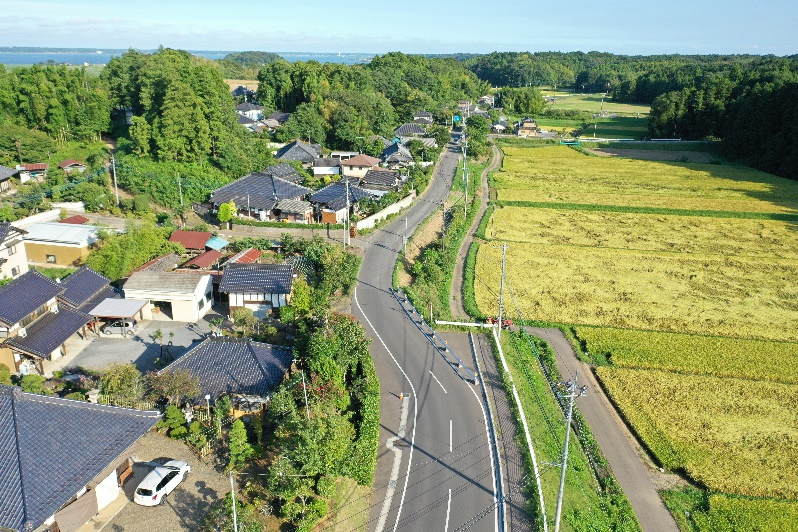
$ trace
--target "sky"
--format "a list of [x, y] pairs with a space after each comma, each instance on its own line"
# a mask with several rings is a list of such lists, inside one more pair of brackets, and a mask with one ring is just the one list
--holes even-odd
[[76, 1], [0, 0], [0, 46], [21, 46], [152, 49], [162, 46], [192, 50], [294, 52], [431, 53], [486, 53], [494, 51], [596, 51], [634, 55], [668, 53], [691, 54], [763, 54], [790, 55], [798, 53], [798, 3], [793, 0], [771, 0], [760, 3], [735, 0], [663, 0], [655, 1], [583, 0], [576, 2], [521, 0], [498, 2], [467, 0], [322, 1], [315, 0], [228, 2], [204, 0], [80, 0]]

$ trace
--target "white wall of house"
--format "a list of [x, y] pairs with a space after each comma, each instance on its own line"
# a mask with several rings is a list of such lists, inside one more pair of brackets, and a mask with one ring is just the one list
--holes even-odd
[[348, 176], [361, 178], [364, 177], [367, 172], [376, 167], [355, 166], [347, 165], [346, 161], [342, 161], [341, 167], [343, 176]]
[[289, 296], [285, 294], [257, 293], [229, 293], [229, 302], [231, 309], [243, 307], [249, 308], [248, 304], [270, 304], [273, 308], [280, 307], [287, 305], [290, 300]]
[[[155, 301], [170, 303], [172, 310], [172, 317], [173, 321], [195, 323], [211, 310], [212, 302], [212, 280], [210, 275], [202, 275], [193, 293], [183, 292], [169, 292], [167, 287], [154, 287], [150, 290], [139, 290], [125, 289], [124, 293], [125, 299], [140, 299], [147, 300], [151, 303]], [[151, 318], [150, 304], [144, 309], [144, 319]]]
[[0, 243], [0, 271], [0, 279], [7, 278], [15, 278], [27, 272], [28, 270], [28, 264], [25, 246], [21, 238], [10, 241], [18, 240], [18, 243], [10, 247], [6, 244], [10, 242]]
[[119, 484], [116, 470], [114, 470], [94, 488], [96, 492], [98, 506], [98, 510], [101, 510], [114, 501], [120, 494]]
[[341, 168], [337, 166], [325, 167], [321, 167], [313, 166], [313, 172], [314, 176], [323, 175], [338, 175]]

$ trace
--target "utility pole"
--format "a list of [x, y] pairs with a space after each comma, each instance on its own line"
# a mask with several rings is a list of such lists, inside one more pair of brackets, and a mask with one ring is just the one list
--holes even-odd
[[304, 395], [306, 410], [306, 417], [308, 421], [309, 419], [309, 410], [307, 392], [305, 381], [304, 370], [301, 371], [302, 376], [303, 386]]
[[403, 248], [404, 256], [406, 257], [407, 238], [408, 226], [408, 219], [406, 216], [405, 221], [405, 232], [403, 236]]
[[177, 177], [177, 182], [178, 180], [179, 193], [180, 203], [181, 207], [183, 204], [182, 187], [181, 178], [180, 180], [180, 175], [178, 172]]
[[349, 181], [345, 176], [346, 204], [346, 216], [345, 223], [344, 246], [345, 251], [347, 246], [349, 237], [350, 225], [350, 211], [349, 188]]
[[232, 500], [233, 515], [234, 527], [234, 532], [238, 532], [237, 519], [236, 501], [235, 496], [235, 489], [233, 477], [233, 471], [230, 469], [229, 474], [231, 488]]
[[442, 245], [442, 250], [445, 251], [445, 246], [446, 224], [446, 217], [445, 200], [441, 200], [442, 216], [442, 237], [443, 237], [441, 241]]
[[112, 168], [114, 184], [116, 199], [116, 204], [118, 207], [120, 203], [118, 189], [117, 184], [117, 180], [115, 166], [115, 157], [113, 153], [112, 154]]
[[573, 382], [569, 381], [561, 384], [565, 391], [559, 396], [569, 401], [566, 420], [566, 434], [561, 466], [561, 472], [555, 519], [555, 532], [559, 532], [561, 514], [568, 455], [569, 440], [574, 402], [576, 397], [581, 397], [586, 395], [586, 386], [577, 387], [578, 375], [577, 369]]
[[498, 330], [498, 336], [500, 340], [502, 327], [503, 319], [503, 293], [505, 277], [505, 261], [507, 244], [503, 242], [502, 247], [501, 276], [500, 283], [499, 305]]

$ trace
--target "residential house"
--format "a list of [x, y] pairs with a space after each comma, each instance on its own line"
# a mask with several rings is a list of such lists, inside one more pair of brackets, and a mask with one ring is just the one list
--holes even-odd
[[313, 164], [313, 172], [314, 176], [328, 177], [340, 175], [341, 171], [341, 161], [339, 158], [322, 158], [314, 159]]
[[345, 161], [341, 161], [341, 175], [361, 178], [370, 170], [379, 166], [380, 159], [363, 154], [358, 155]]
[[248, 248], [228, 258], [225, 264], [226, 265], [239, 263], [244, 264], [251, 264], [256, 262], [263, 254], [261, 250], [254, 248]]
[[83, 163], [73, 159], [68, 159], [60, 162], [59, 166], [66, 174], [79, 173], [84, 173], [88, 167]]
[[278, 112], [274, 112], [266, 118], [265, 122], [268, 127], [273, 130], [276, 129], [285, 124], [285, 123], [290, 117], [292, 113]]
[[231, 93], [234, 98], [240, 98], [242, 97], [246, 99], [249, 98], [254, 97], [255, 91], [248, 89], [246, 86], [240, 85], [231, 91]]
[[11, 177], [18, 173], [17, 169], [7, 167], [0, 165], [0, 193], [4, 192], [9, 190], [11, 186]]
[[0, 530], [49, 530], [74, 531], [119, 497], [126, 497], [119, 487], [132, 471], [129, 456], [136, 441], [149, 431], [161, 418], [160, 412], [135, 410], [27, 393], [16, 387], [0, 385], [0, 459]]
[[254, 121], [264, 120], [263, 107], [259, 105], [252, 103], [246, 102], [241, 104], [236, 105], [235, 109], [239, 115], [244, 116]]
[[118, 299], [122, 297], [110, 286], [111, 280], [87, 266], [83, 266], [59, 282], [64, 289], [58, 296], [59, 304], [89, 314], [92, 309], [107, 299]]
[[47, 266], [71, 266], [82, 263], [88, 255], [98, 239], [98, 230], [96, 226], [86, 225], [64, 224], [55, 222], [37, 223], [29, 226], [23, 238], [29, 263]]
[[400, 143], [394, 143], [383, 151], [382, 156], [382, 161], [387, 164], [389, 168], [395, 168], [405, 166], [414, 160], [413, 157], [407, 148]]
[[313, 207], [308, 201], [287, 199], [278, 202], [273, 209], [276, 220], [286, 222], [306, 224], [312, 222], [313, 216]]
[[366, 140], [367, 143], [372, 144], [376, 143], [377, 141], [381, 142], [384, 149], [392, 144], [392, 141], [387, 139], [384, 137], [377, 135], [370, 135]]
[[256, 120], [254, 120], [245, 115], [239, 115], [238, 119], [238, 123], [246, 128], [250, 131], [254, 133], [262, 133], [267, 128], [266, 124]]
[[330, 157], [344, 161], [348, 160], [358, 155], [360, 152], [352, 151], [331, 151]]
[[420, 125], [429, 125], [433, 124], [433, 117], [432, 113], [425, 111], [420, 111], [413, 114], [413, 123]]
[[243, 212], [246, 216], [264, 220], [276, 219], [276, 215], [273, 210], [279, 201], [285, 199], [300, 200], [313, 191], [310, 189], [264, 172], [256, 172], [241, 178], [212, 192], [209, 200], [216, 211], [222, 203], [233, 201], [239, 213]]
[[231, 315], [237, 308], [250, 308], [255, 315], [262, 318], [271, 310], [290, 304], [293, 282], [296, 275], [292, 266], [287, 264], [239, 264], [229, 264], [224, 270], [219, 288], [219, 292], [229, 294], [229, 311]]
[[429, 149], [430, 153], [439, 146], [438, 145], [436, 139], [431, 137], [401, 137], [400, 140], [403, 146], [407, 147], [409, 150], [409, 146], [412, 141], [416, 141], [421, 143], [423, 147], [422, 152], [422, 157], [427, 160], [426, 154], [427, 152], [423, 150]]
[[316, 213], [316, 220], [322, 223], [327, 223], [336, 224], [343, 223], [347, 218], [347, 204], [350, 208], [350, 215], [354, 213], [358, 201], [365, 198], [374, 197], [371, 193], [345, 180], [340, 180], [329, 185], [319, 190], [310, 196], [309, 201], [314, 206]]
[[392, 170], [371, 170], [360, 180], [360, 187], [378, 197], [380, 197], [392, 191], [397, 191], [401, 185], [402, 181], [398, 173]]
[[527, 117], [516, 123], [516, 132], [519, 137], [530, 137], [537, 136], [538, 128], [536, 121], [534, 119]]
[[302, 177], [297, 170], [291, 163], [283, 162], [265, 168], [262, 172], [263, 173], [270, 176], [279, 178], [285, 181], [288, 181], [292, 183], [299, 183], [302, 179]]
[[[212, 308], [212, 275], [191, 273], [149, 271], [145, 270], [132, 273], [123, 286], [125, 299], [148, 300], [154, 307], [151, 312], [161, 313], [175, 321], [183, 322], [196, 323]], [[144, 319], [152, 318], [147, 313], [150, 309], [145, 307]]]
[[211, 232], [199, 231], [175, 230], [170, 237], [169, 241], [183, 245], [187, 252], [192, 253], [196, 253], [205, 251], [207, 243], [212, 237]]
[[261, 404], [265, 403], [273, 389], [283, 381], [293, 359], [293, 351], [289, 348], [254, 341], [247, 338], [216, 337], [205, 340], [158, 373], [162, 374], [178, 371], [187, 371], [199, 381], [200, 392], [194, 400], [200, 405], [206, 405], [206, 397], [210, 396], [209, 401], [214, 402], [222, 396], [242, 395], [259, 397], [262, 401], [254, 401]]
[[19, 174], [21, 184], [31, 180], [35, 180], [41, 182], [43, 182], [47, 176], [47, 173], [49, 165], [45, 163], [34, 163], [30, 164], [21, 164], [16, 166], [16, 170]]
[[428, 134], [425, 129], [416, 123], [405, 123], [400, 126], [394, 130], [395, 136], [400, 138], [403, 137], [422, 137]]
[[18, 228], [7, 222], [0, 222], [0, 279], [15, 278], [20, 276], [28, 271], [28, 261], [25, 247], [23, 243], [23, 238], [27, 231]]
[[492, 131], [496, 133], [501, 134], [505, 132], [509, 125], [508, 124], [505, 120], [499, 120], [499, 121], [493, 124], [492, 125]]
[[56, 359], [66, 354], [65, 341], [84, 327], [91, 320], [88, 315], [67, 305], [59, 305], [58, 296], [66, 292], [65, 286], [51, 280], [35, 270], [31, 270], [7, 285], [0, 287], [0, 346], [0, 361], [14, 371], [24, 374], [36, 371], [43, 374], [43, 361]]
[[310, 168], [314, 160], [321, 157], [321, 146], [318, 144], [308, 144], [296, 139], [282, 148], [274, 155], [276, 159], [300, 161], [305, 168]]
[[484, 96], [483, 96], [478, 99], [478, 103], [490, 107], [494, 107], [495, 103], [495, 97], [491, 95], [486, 95]]

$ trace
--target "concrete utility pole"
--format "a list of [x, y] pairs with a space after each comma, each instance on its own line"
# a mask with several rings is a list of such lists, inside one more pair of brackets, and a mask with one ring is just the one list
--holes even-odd
[[348, 243], [350, 243], [349, 239], [350, 237], [350, 210], [349, 189], [348, 180], [345, 176], [346, 204], [346, 215], [345, 224], [344, 245], [344, 249], [346, 249]]
[[405, 258], [406, 256], [407, 239], [408, 225], [408, 219], [406, 216], [405, 221], [405, 232], [403, 236], [403, 251]]
[[445, 200], [441, 200], [442, 216], [442, 237], [443, 237], [441, 241], [442, 243], [442, 250], [445, 251], [445, 245], [446, 223], [446, 217]]
[[238, 532], [237, 519], [236, 503], [235, 494], [235, 489], [233, 475], [233, 471], [230, 469], [229, 474], [231, 488], [232, 502], [233, 516], [234, 528], [234, 532]]
[[117, 180], [115, 166], [115, 157], [113, 153], [112, 156], [112, 167], [114, 184], [116, 199], [116, 204], [118, 207], [120, 203], [118, 189], [117, 184]]
[[578, 375], [577, 369], [573, 382], [569, 381], [562, 383], [564, 389], [564, 393], [560, 395], [561, 398], [569, 400], [566, 421], [566, 434], [561, 466], [561, 473], [555, 518], [555, 532], [559, 532], [566, 471], [567, 465], [569, 441], [570, 432], [574, 402], [576, 397], [581, 397], [586, 395], [586, 386], [577, 387]]
[[180, 205], [182, 206], [183, 205], [182, 186], [179, 172], [177, 175], [177, 179], [179, 190]]
[[503, 319], [503, 292], [505, 281], [505, 263], [507, 244], [503, 242], [502, 247], [501, 276], [500, 283], [499, 305], [498, 330], [498, 336], [500, 340], [501, 335]]

